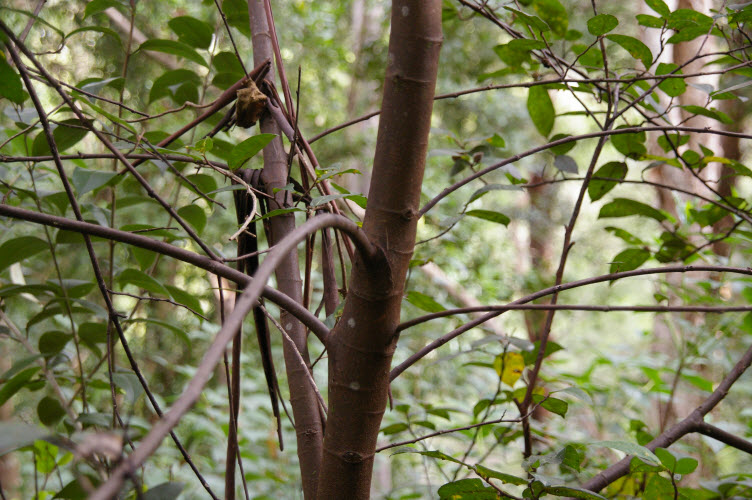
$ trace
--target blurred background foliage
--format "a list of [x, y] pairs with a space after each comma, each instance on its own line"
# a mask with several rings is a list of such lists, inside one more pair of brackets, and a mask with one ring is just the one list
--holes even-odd
[[[594, 441], [633, 441], [641, 444], [707, 395], [749, 344], [752, 319], [739, 313], [699, 318], [678, 314], [558, 312], [551, 335], [558, 349], [543, 368], [544, 385], [569, 404], [565, 419], [550, 413], [532, 421], [537, 450], [549, 457]], [[110, 384], [103, 364], [107, 337], [106, 316], [79, 236], [0, 218], [0, 246], [33, 236], [26, 257], [0, 267], [2, 371], [3, 418], [11, 422], [41, 423], [60, 435], [75, 430], [37, 362], [54, 378], [83, 429], [111, 429]], [[564, 230], [580, 186], [554, 165], [556, 155], [544, 151], [497, 170], [448, 196], [421, 220], [403, 319], [445, 308], [467, 306], [467, 295], [484, 304], [501, 304], [552, 284]], [[213, 2], [162, 1], [154, 2], [48, 0], [26, 40], [57, 79], [152, 115], [191, 103], [207, 104], [243, 75]], [[373, 0], [303, 2], [285, 0], [273, 3], [282, 56], [294, 89], [300, 67], [300, 130], [307, 138], [378, 108], [387, 53], [389, 3]], [[167, 303], [115, 295], [115, 308], [125, 313], [129, 344], [162, 408], [168, 408], [192, 374], [219, 323], [217, 286], [204, 272], [145, 251], [99, 240], [95, 245], [116, 291], [172, 298], [205, 316]], [[446, 345], [401, 376], [392, 387], [393, 408], [385, 415], [383, 445], [486, 419], [516, 416], [510, 387], [501, 388], [494, 360], [508, 350], [502, 335], [513, 337], [512, 350], [526, 351], [541, 317], [512, 311]], [[436, 101], [423, 202], [471, 171], [542, 144], [541, 135], [529, 120], [526, 87], [469, 94]], [[285, 421], [286, 449], [280, 453], [255, 343], [247, 342], [244, 351], [240, 447], [252, 498], [301, 498], [293, 428]], [[496, 52], [511, 37], [460, 3], [446, 1], [438, 94], [541, 77], [547, 68], [530, 62], [513, 71]], [[69, 159], [65, 162], [87, 220], [128, 230], [175, 226], [131, 177], [111, 175], [118, 170], [111, 159]], [[600, 207], [615, 197], [628, 197], [659, 207], [651, 186], [621, 184], [602, 201], [585, 201], [563, 281], [606, 273], [625, 243], [609, 225], [629, 232], [654, 251], [661, 245], [661, 224], [644, 218], [598, 219]], [[685, 275], [677, 281], [648, 276], [576, 289], [561, 296], [562, 303], [625, 305], [665, 303], [669, 296], [685, 304], [748, 304], [752, 296], [747, 278]], [[234, 256], [232, 198], [221, 175], [177, 161], [174, 166], [227, 209], [199, 197], [161, 162], [151, 161], [138, 168], [156, 190], [173, 204], [213, 249], [228, 257]], [[84, 462], [73, 461], [66, 447], [37, 442], [5, 457], [2, 487], [7, 498], [79, 498], [61, 491], [78, 477], [95, 474]], [[222, 491], [228, 406], [222, 367], [196, 407], [175, 430], [214, 491]], [[426, 455], [385, 452], [378, 454], [373, 482], [375, 498], [430, 498], [442, 484], [469, 474], [462, 466]], [[700, 468], [681, 482], [702, 498], [751, 497], [750, 456], [707, 439], [693, 438], [678, 443], [678, 451], [700, 459]], [[519, 424], [488, 425], [417, 443], [416, 450], [434, 450], [524, 477]], [[323, 169], [358, 170], [332, 179], [352, 192], [366, 194], [378, 118], [372, 118], [317, 140], [313, 146]], [[0, 162], [3, 201], [71, 218], [52, 161]], [[0, 127], [3, 156], [36, 156], [46, 153], [33, 107], [4, 100]], [[131, 440], [140, 438], [156, 418], [123, 356], [118, 354], [118, 403]], [[177, 481], [186, 485], [181, 498], [205, 498], [205, 493], [172, 444], [167, 441], [140, 474], [145, 486]], [[740, 436], [752, 436], [751, 379], [746, 374], [711, 417], [715, 424]], [[537, 472], [576, 483], [617, 460], [617, 452], [589, 447], [581, 465], [544, 460]], [[593, 16], [590, 2], [564, 0], [567, 36], [553, 41], [555, 51], [572, 61], [576, 43], [591, 43], [586, 21]], [[557, 119], [549, 137], [597, 130], [568, 91], [553, 91]], [[427, 322], [403, 332], [395, 364], [437, 337], [468, 321], [468, 315]], [[195, 117], [201, 110], [192, 107], [132, 126], [152, 144]], [[246, 6], [241, 0], [225, 0], [222, 4], [247, 69], [252, 65]], [[729, 241], [726, 255], [704, 250], [695, 256], [706, 262], [748, 266], [751, 232], [739, 230]], [[641, 37], [644, 30], [634, 19], [646, 9], [638, 2], [599, 2], [599, 9], [619, 19], [619, 33]], [[0, 10], [3, 21], [19, 34], [37, 3], [23, 0], [8, 0]], [[191, 46], [203, 65], [172, 53], [135, 51], [144, 40], [177, 40]], [[218, 133], [208, 157], [225, 162], [233, 145], [251, 135], [240, 128]], [[701, 206], [694, 199], [678, 199], [677, 213], [684, 232], [706, 239], [690, 217]], [[94, 137], [57, 124], [75, 141], [66, 154], [104, 152]], [[594, 144], [584, 140], [567, 153], [583, 176]], [[608, 63], [625, 74], [635, 59], [611, 44]], [[146, 234], [198, 250], [180, 231], [156, 229]], [[736, 130], [746, 130], [748, 90], [738, 90]], [[181, 140], [190, 146], [218, 123], [219, 115]], [[483, 209], [507, 216], [501, 224], [460, 213]], [[319, 261], [313, 260], [313, 310], [321, 297]], [[649, 161], [629, 160], [629, 179], [640, 180]], [[36, 84], [48, 111], [60, 102], [48, 87]], [[624, 154], [608, 144], [599, 163], [624, 160]], [[741, 176], [733, 189], [740, 199], [749, 197], [750, 180]], [[98, 101], [104, 111], [131, 120], [139, 116]], [[533, 190], [515, 185], [543, 180], [562, 181]], [[131, 15], [135, 34], [123, 79]], [[138, 138], [109, 121], [106, 127], [132, 141]], [[320, 382], [326, 377], [326, 357], [313, 370]], [[273, 334], [274, 359], [281, 359], [281, 340]], [[86, 399], [79, 394], [81, 370], [86, 374]], [[63, 107], [53, 118], [59, 122], [72, 117]], [[656, 336], [657, 323], [667, 325], [668, 337]], [[663, 418], [669, 400], [679, 414]], [[747, 147], [741, 142], [738, 162], [745, 163]], [[483, 187], [491, 186], [482, 198], [468, 202]], [[599, 107], [592, 95], [583, 97], [588, 106]], [[732, 76], [725, 77], [718, 88], [729, 87]], [[322, 351], [314, 341], [312, 356]]]

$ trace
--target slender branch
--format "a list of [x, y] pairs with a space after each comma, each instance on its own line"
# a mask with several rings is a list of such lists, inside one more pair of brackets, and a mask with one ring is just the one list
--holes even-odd
[[429, 314], [403, 322], [396, 329], [400, 331], [434, 319], [461, 314], [496, 311], [505, 312], [515, 310], [551, 310], [609, 312], [625, 311], [634, 312], [694, 312], [716, 314], [735, 312], [752, 312], [752, 306], [725, 306], [721, 307], [705, 306], [654, 306], [646, 305], [624, 306], [565, 304], [510, 304], [508, 305], [499, 305], [477, 306], [451, 309]]
[[521, 159], [557, 146], [586, 139], [603, 137], [628, 133], [634, 133], [654, 131], [681, 132], [718, 135], [746, 139], [751, 139], [752, 135], [723, 130], [693, 127], [671, 126], [645, 126], [641, 127], [628, 127], [595, 132], [562, 138], [528, 150], [496, 163], [476, 172], [444, 189], [421, 208], [419, 215], [423, 216], [443, 198], [470, 182], [504, 166], [516, 162]]
[[[219, 259], [214, 253], [204, 242], [190, 225], [176, 212], [174, 208], [155, 192], [143, 176], [138, 173], [135, 168], [125, 157], [107, 138], [103, 133], [96, 129], [91, 121], [86, 118], [57, 80], [43, 67], [29, 50], [15, 36], [5, 23], [0, 20], [0, 28], [13, 42], [16, 46], [37, 68], [50, 83], [80, 121], [84, 125], [121, 161], [146, 191], [150, 197], [154, 198], [172, 216], [207, 255], [214, 259]], [[19, 71], [24, 72], [23, 65], [19, 60], [15, 60]]]
[[[563, 291], [598, 283], [609, 281], [614, 281], [630, 277], [660, 274], [694, 272], [714, 272], [721, 273], [725, 272], [746, 275], [752, 275], [752, 268], [729, 267], [709, 265], [695, 266], [691, 265], [683, 266], [676, 265], [654, 268], [640, 269], [603, 275], [561, 284], [543, 289], [512, 302], [508, 305], [525, 304], [546, 296]], [[479, 325], [501, 314], [504, 311], [492, 311], [479, 318], [473, 320], [433, 341], [415, 353], [391, 371], [389, 380], [393, 380], [408, 368], [429, 353], [453, 339]]]
[[278, 243], [259, 267], [255, 275], [255, 279], [245, 287], [242, 294], [237, 298], [235, 306], [205, 354], [194, 375], [181, 395], [172, 406], [154, 426], [132, 453], [123, 459], [107, 480], [90, 496], [90, 500], [108, 500], [117, 496], [124, 481], [154, 453], [162, 441], [178, 423], [183, 415], [188, 412], [198, 399], [205, 385], [211, 377], [228, 344], [237, 332], [245, 317], [260, 297], [266, 282], [277, 267], [296, 246], [310, 234], [326, 227], [336, 227], [349, 235], [361, 252], [364, 259], [370, 260], [377, 252], [355, 224], [344, 217], [328, 214], [314, 217], [297, 228]]
[[[196, 253], [147, 237], [98, 225], [40, 213], [3, 204], [0, 204], [0, 215], [54, 227], [66, 230], [113, 240], [146, 249], [188, 263], [229, 280], [239, 285], [248, 286], [254, 279], [231, 267]], [[283, 308], [296, 317], [312, 331], [324, 343], [330, 330], [315, 316], [296, 302], [291, 300], [288, 296], [270, 287], [264, 287], [263, 296], [272, 302]]]
[[[659, 447], [666, 448], [680, 439], [687, 434], [695, 431], [703, 433], [714, 431], [704, 424], [703, 418], [723, 400], [728, 393], [731, 387], [752, 363], [752, 345], [739, 360], [711, 395], [684, 419], [671, 427], [647, 444], [646, 448], [652, 451]], [[595, 492], [599, 491], [629, 472], [629, 466], [633, 456], [627, 456], [583, 484], [583, 488]], [[721, 434], [717, 433], [713, 437], [722, 441]], [[749, 448], [743, 450], [748, 452]]]
[[[614, 83], [629, 85], [639, 81], [656, 80], [663, 81], [669, 79], [684, 79], [696, 77], [725, 74], [731, 71], [752, 65], [752, 61], [746, 61], [722, 70], [698, 72], [689, 74], [673, 73], [662, 75], [646, 75], [623, 79], [613, 78], [567, 78], [547, 79], [528, 82], [523, 82], [507, 84], [490, 84], [479, 87], [437, 95], [434, 100], [452, 99], [471, 94], [495, 90], [522, 88], [529, 88], [542, 85], [559, 84], [579, 84], [583, 85], [603, 83], [608, 84]], [[320, 132], [309, 139], [310, 144], [330, 134], [379, 115], [381, 110], [375, 110]]]

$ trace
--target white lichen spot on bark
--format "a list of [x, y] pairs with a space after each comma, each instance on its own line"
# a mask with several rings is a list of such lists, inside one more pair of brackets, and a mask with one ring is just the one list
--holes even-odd
[[355, 322], [354, 317], [353, 319], [352, 317], [347, 320], [347, 324], [350, 328], [354, 328], [356, 323]]
[[360, 385], [359, 382], [355, 381], [354, 381], [349, 384], [350, 389], [354, 390], [358, 390], [360, 389]]
[[409, 14], [409, 7], [407, 6], [403, 6], [401, 9], [401, 14], [404, 16], [408, 16]]

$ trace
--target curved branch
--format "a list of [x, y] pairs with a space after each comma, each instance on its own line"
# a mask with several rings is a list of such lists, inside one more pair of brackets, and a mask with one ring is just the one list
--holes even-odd
[[[652, 451], [659, 447], [666, 448], [680, 439], [687, 434], [693, 432], [700, 432], [704, 434], [708, 430], [709, 424], [705, 424], [703, 418], [724, 399], [731, 387], [752, 363], [752, 345], [740, 359], [711, 395], [687, 417], [662, 433], [645, 446]], [[628, 473], [632, 456], [629, 455], [584, 483], [582, 487], [593, 492], [597, 492]], [[716, 434], [711, 437], [722, 440]], [[749, 447], [745, 451], [749, 451]]]
[[309, 235], [323, 228], [336, 227], [350, 236], [367, 261], [377, 255], [377, 250], [368, 240], [356, 224], [342, 216], [327, 214], [312, 218], [288, 235], [278, 243], [259, 267], [253, 279], [244, 289], [242, 294], [238, 297], [234, 308], [205, 354], [193, 377], [181, 395], [162, 419], [158, 421], [132, 454], [125, 458], [106, 481], [90, 496], [90, 500], [106, 500], [116, 497], [125, 479], [154, 453], [162, 441], [177, 424], [183, 415], [188, 412], [198, 399], [204, 387], [211, 377], [216, 365], [248, 313], [257, 302], [263, 291], [266, 283], [275, 269], [295, 247]]
[[[248, 286], [254, 279], [233, 268], [204, 256], [155, 239], [86, 222], [80, 222], [73, 220], [0, 204], [0, 216], [4, 216], [45, 225], [79, 233], [97, 236], [146, 249], [188, 263], [229, 280], [241, 286]], [[309, 311], [286, 295], [268, 286], [263, 289], [263, 296], [272, 302], [288, 311], [302, 322], [324, 343], [328, 334], [329, 329]]]
[[[612, 281], [629, 277], [657, 274], [692, 272], [724, 272], [747, 275], [752, 275], [752, 267], [743, 268], [706, 265], [698, 266], [690, 265], [686, 266], [668, 266], [656, 268], [640, 269], [603, 275], [561, 284], [543, 289], [512, 302], [510, 306], [529, 303], [542, 297], [563, 291], [601, 282]], [[408, 368], [429, 353], [453, 339], [479, 325], [503, 313], [509, 308], [490, 312], [481, 317], [471, 321], [433, 341], [409, 357], [391, 371], [390, 377], [392, 381]]]

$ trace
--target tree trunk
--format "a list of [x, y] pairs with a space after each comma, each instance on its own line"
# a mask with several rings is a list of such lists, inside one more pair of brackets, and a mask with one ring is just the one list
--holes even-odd
[[[315, 498], [322, 452], [322, 421], [317, 397], [305, 372], [306, 368], [300, 366], [292, 346], [283, 341], [284, 356], [297, 439], [297, 452], [300, 464], [304, 495], [308, 499]], [[278, 135], [263, 151], [264, 166], [261, 177], [268, 194], [275, 198], [268, 203], [270, 211], [290, 205], [290, 192], [283, 190], [274, 193], [273, 189], [283, 187], [288, 183], [287, 156], [283, 146], [282, 134], [274, 119], [267, 114], [260, 121], [261, 132]], [[248, 0], [255, 66], [273, 57], [272, 40], [263, 0]], [[301, 281], [297, 253], [293, 251], [275, 270], [278, 289], [298, 302], [303, 302]], [[294, 316], [282, 309], [280, 323], [292, 339], [310, 369], [306, 328]], [[271, 217], [271, 236], [269, 244], [274, 245], [295, 229], [295, 219], [292, 213]]]
[[369, 499], [375, 446], [387, 399], [390, 365], [397, 339], [395, 332], [399, 320], [406, 273], [414, 247], [419, 205], [442, 36], [441, 25], [442, 2], [438, 0], [395, 0], [392, 5], [389, 53], [372, 179], [363, 228], [368, 237], [384, 253], [383, 265], [367, 265], [357, 256], [355, 260], [348, 295], [342, 317], [331, 333], [329, 343], [329, 413], [324, 442], [324, 455], [318, 491], [318, 499], [346, 498], [351, 499]]

